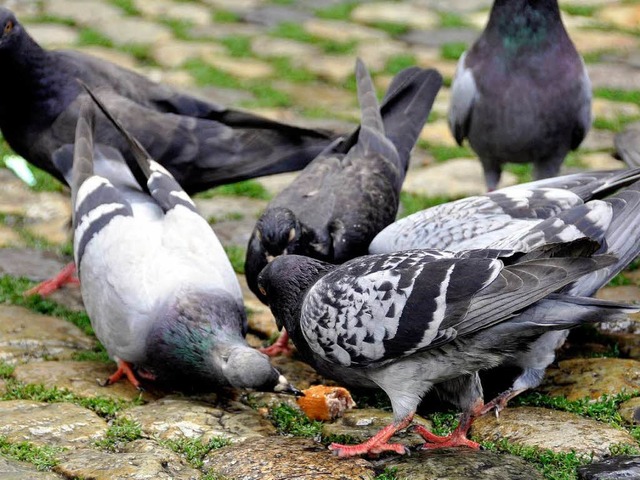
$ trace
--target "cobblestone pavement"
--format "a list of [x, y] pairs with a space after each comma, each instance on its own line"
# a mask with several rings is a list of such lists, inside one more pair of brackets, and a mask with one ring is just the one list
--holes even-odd
[[[639, 455], [640, 422], [640, 325], [637, 318], [612, 331], [582, 330], [573, 334], [542, 387], [505, 410], [499, 419], [487, 416], [477, 423], [471, 434], [486, 450], [425, 452], [402, 458], [339, 460], [324, 448], [331, 439], [361, 440], [389, 419], [388, 402], [380, 395], [356, 394], [359, 408], [333, 424], [304, 420], [290, 398], [230, 391], [196, 397], [151, 390], [141, 395], [123, 382], [104, 389], [96, 384], [114, 368], [93, 336], [76, 287], [67, 287], [49, 299], [22, 298], [21, 291], [56, 272], [70, 258], [68, 193], [44, 174], [33, 189], [26, 186], [7, 169], [0, 171], [0, 376], [0, 479], [203, 478], [207, 479], [360, 478], [465, 479], [601, 478], [597, 466], [578, 468], [609, 456], [640, 479], [635, 460], [619, 455]], [[85, 51], [225, 105], [243, 107], [279, 120], [320, 127], [345, 128], [359, 120], [353, 80], [354, 59], [361, 56], [371, 70], [381, 93], [397, 71], [413, 64], [440, 69], [449, 86], [458, 56], [475, 38], [487, 19], [490, 0], [418, 0], [373, 2], [332, 0], [17, 0], [0, 2], [14, 10], [36, 40], [48, 48], [69, 47]], [[611, 157], [614, 133], [640, 116], [640, 2], [620, 0], [560, 0], [566, 26], [587, 63], [594, 89], [594, 127], [579, 150], [565, 161], [564, 171], [623, 167]], [[402, 214], [442, 201], [483, 191], [481, 167], [467, 148], [457, 147], [445, 124], [450, 88], [444, 87], [414, 153], [402, 200]], [[214, 190], [198, 196], [197, 203], [224, 243], [239, 272], [252, 225], [269, 198], [296, 175], [286, 174]], [[277, 333], [269, 311], [246, 291], [251, 325], [250, 342], [265, 345]], [[640, 274], [629, 269], [599, 294], [604, 298], [640, 301]], [[274, 361], [289, 378], [303, 387], [324, 381], [294, 357]], [[442, 433], [450, 429], [455, 417], [440, 405], [436, 413], [425, 409], [423, 421]], [[503, 181], [507, 184], [530, 179], [530, 168], [511, 165]], [[419, 440], [408, 433], [398, 440], [412, 446]]]

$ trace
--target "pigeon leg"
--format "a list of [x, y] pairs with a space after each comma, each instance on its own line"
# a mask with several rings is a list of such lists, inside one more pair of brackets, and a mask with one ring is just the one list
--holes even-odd
[[519, 389], [515, 389], [512, 387], [505, 391], [500, 394], [492, 400], [486, 404], [484, 406], [480, 414], [483, 415], [494, 409], [496, 416], [504, 409], [509, 401], [521, 393], [527, 390], [527, 388]]
[[291, 355], [293, 351], [289, 344], [289, 336], [285, 330], [279, 337], [271, 346], [259, 349], [259, 351], [265, 354], [270, 357], [275, 357], [281, 355]]
[[396, 432], [405, 428], [410, 424], [414, 416], [414, 412], [412, 412], [397, 423], [393, 423], [381, 429], [378, 433], [368, 440], [360, 444], [354, 445], [345, 445], [333, 443], [328, 447], [335, 454], [340, 457], [349, 457], [367, 454], [375, 455], [387, 451], [392, 451], [401, 454], [408, 454], [410, 450], [404, 445], [400, 444], [386, 443]]
[[427, 442], [420, 448], [425, 449], [435, 449], [452, 447], [465, 446], [474, 449], [479, 449], [480, 445], [468, 439], [467, 436], [468, 431], [475, 419], [483, 414], [483, 402], [479, 399], [471, 409], [463, 413], [458, 425], [454, 431], [447, 436], [439, 436], [434, 434], [421, 425], [417, 425], [412, 428], [413, 431], [423, 437]]
[[52, 293], [67, 283], [72, 284], [79, 285], [79, 279], [75, 275], [76, 269], [75, 265], [72, 261], [64, 267], [59, 273], [52, 278], [45, 281], [24, 292], [23, 295], [28, 296], [38, 294], [42, 296], [46, 296]]
[[126, 376], [130, 383], [138, 390], [142, 390], [139, 380], [136, 377], [133, 371], [132, 364], [128, 362], [121, 360], [117, 360], [118, 368], [115, 373], [108, 377], [102, 386], [107, 386], [113, 384], [117, 382], [124, 376]]

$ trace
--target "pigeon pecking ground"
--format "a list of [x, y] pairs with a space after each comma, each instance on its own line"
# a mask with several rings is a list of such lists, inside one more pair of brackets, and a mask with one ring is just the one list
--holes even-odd
[[[67, 226], [70, 216], [68, 195], [46, 177], [36, 174], [36, 188], [29, 188], [8, 170], [2, 169], [0, 244], [1, 294], [0, 319], [0, 477], [8, 472], [19, 478], [130, 478], [133, 472], [153, 478], [272, 478], [322, 472], [329, 478], [470, 478], [577, 478], [577, 467], [611, 454], [638, 454], [635, 391], [640, 389], [640, 357], [634, 321], [613, 331], [580, 331], [567, 346], [539, 389], [504, 410], [498, 423], [491, 415], [476, 422], [470, 436], [489, 450], [391, 457], [380, 461], [336, 459], [323, 447], [331, 441], [364, 440], [389, 421], [388, 405], [375, 396], [355, 395], [360, 408], [336, 423], [307, 423], [279, 398], [263, 395], [188, 398], [149, 390], [141, 396], [133, 389], [119, 384], [103, 390], [95, 381], [113, 372], [88, 329], [85, 316], [78, 312], [78, 290], [69, 286], [48, 301], [22, 300], [19, 291], [57, 272], [69, 258]], [[99, 55], [158, 80], [207, 96], [216, 102], [311, 127], [349, 128], [360, 120], [351, 77], [356, 54], [367, 63], [381, 94], [397, 71], [412, 64], [439, 69], [447, 81], [452, 78], [458, 55], [476, 39], [486, 20], [491, 1], [372, 3], [368, 2], [274, 2], [262, 1], [125, 2], [61, 0], [37, 1], [1, 2], [13, 9], [37, 40], [47, 47], [73, 47]], [[565, 25], [585, 62], [595, 89], [593, 106], [594, 126], [578, 151], [565, 160], [564, 171], [622, 166], [610, 157], [614, 135], [627, 121], [640, 118], [640, 78], [633, 55], [640, 45], [635, 19], [640, 6], [624, 1], [561, 3]], [[415, 150], [402, 197], [401, 215], [441, 201], [485, 191], [480, 165], [467, 148], [457, 148], [445, 122], [450, 90], [444, 87], [435, 102], [433, 114]], [[194, 199], [232, 257], [240, 260], [257, 216], [269, 199], [294, 177], [289, 174], [221, 189]], [[245, 301], [249, 307], [250, 341], [259, 346], [276, 331], [267, 309], [245, 288]], [[629, 270], [600, 292], [600, 298], [629, 301], [640, 299], [640, 276]], [[302, 389], [320, 378], [297, 359], [277, 359], [275, 366]], [[450, 414], [421, 412], [443, 435], [455, 422]], [[507, 165], [503, 182], [531, 179], [529, 169]], [[407, 434], [396, 441], [417, 446], [421, 438]], [[274, 452], [281, 456], [277, 464], [265, 461]], [[294, 436], [266, 438], [282, 431]]]

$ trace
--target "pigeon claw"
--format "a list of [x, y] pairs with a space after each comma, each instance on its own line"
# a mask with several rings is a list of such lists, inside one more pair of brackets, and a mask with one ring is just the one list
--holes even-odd
[[277, 340], [270, 346], [259, 349], [259, 351], [270, 357], [276, 357], [282, 355], [289, 356], [293, 354], [293, 350], [289, 344], [289, 337], [286, 331], [283, 331]]
[[117, 360], [118, 368], [115, 373], [108, 377], [102, 385], [103, 386], [107, 386], [113, 384], [117, 382], [125, 376], [134, 387], [140, 391], [144, 391], [139, 381], [136, 377], [133, 371], [133, 367], [131, 363], [121, 360]]
[[388, 443], [368, 444], [368, 442], [356, 445], [344, 445], [336, 443], [330, 444], [328, 448], [335, 455], [342, 458], [346, 458], [363, 455], [376, 456], [384, 452], [394, 452], [401, 455], [410, 455], [409, 449], [404, 445], [396, 443]]
[[75, 264], [71, 262], [64, 267], [59, 273], [50, 279], [44, 281], [24, 292], [23, 296], [27, 297], [33, 295], [38, 294], [44, 297], [45, 296], [49, 295], [66, 284], [70, 284], [79, 285], [79, 280], [75, 274], [76, 270]]
[[465, 429], [458, 427], [449, 436], [439, 436], [434, 434], [421, 425], [417, 425], [412, 428], [412, 431], [423, 437], [427, 442], [420, 447], [423, 450], [429, 450], [453, 447], [460, 447], [462, 446], [474, 449], [479, 449], [480, 445], [476, 442], [472, 441], [467, 438]]

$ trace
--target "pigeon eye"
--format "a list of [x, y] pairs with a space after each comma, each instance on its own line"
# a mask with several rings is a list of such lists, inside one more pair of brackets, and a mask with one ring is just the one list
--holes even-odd
[[3, 34], [5, 35], [9, 34], [12, 30], [14, 25], [12, 21], [10, 19], [5, 25]]
[[295, 228], [292, 228], [289, 233], [288, 242], [289, 242], [293, 241], [296, 235], [296, 231]]
[[259, 286], [258, 288], [260, 293], [264, 296], [266, 297], [267, 295], [266, 291], [263, 286]]

